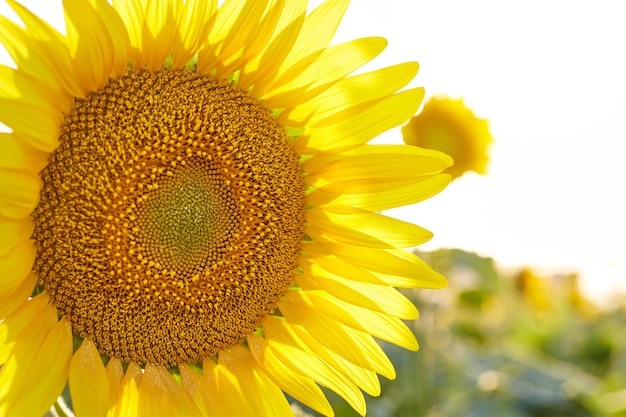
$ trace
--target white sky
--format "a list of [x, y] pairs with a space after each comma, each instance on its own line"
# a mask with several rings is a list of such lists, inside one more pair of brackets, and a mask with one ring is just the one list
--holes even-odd
[[[539, 0], [514, 1], [492, 0], [353, 0], [335, 38], [336, 42], [372, 35], [383, 36], [389, 40], [389, 48], [367, 68], [372, 69], [409, 60], [419, 60], [421, 69], [413, 85], [426, 87], [427, 97], [439, 93], [461, 98], [481, 117], [490, 119], [496, 142], [492, 148], [489, 176], [483, 177], [469, 174], [454, 182], [439, 196], [415, 206], [394, 210], [393, 215], [419, 224], [433, 231], [436, 237], [421, 248], [458, 247], [492, 257], [505, 266], [539, 266], [562, 272], [579, 271], [583, 276], [585, 287], [595, 295], [606, 294], [619, 284], [626, 289], [625, 201], [622, 182], [625, 178], [621, 152], [626, 132], [626, 5], [623, 1]], [[57, 27], [63, 27], [60, 1], [22, 1]], [[401, 141], [398, 129], [383, 136], [385, 141]], [[0, 1], [0, 14], [9, 15], [6, 4]], [[4, 51], [0, 51], [0, 62], [10, 62]]]
[[[338, 35], [342, 40], [370, 34], [382, 35], [390, 41], [382, 60], [389, 63], [415, 59], [422, 65], [415, 84], [426, 87], [427, 97], [439, 93], [461, 98], [481, 117], [489, 119], [496, 142], [492, 148], [489, 176], [483, 177], [467, 174], [435, 198], [411, 207], [393, 210], [394, 215], [427, 227], [435, 233], [435, 238], [421, 248], [458, 247], [495, 258], [502, 265], [543, 267], [556, 272], [578, 271], [582, 274], [584, 287], [595, 297], [609, 294], [618, 286], [626, 289], [626, 234], [623, 148], [626, 132], [626, 3], [619, 1], [528, 0], [521, 2], [494, 0], [389, 0], [384, 8], [378, 0], [357, 0], [352, 3]], [[385, 140], [399, 140], [400, 132], [385, 135]]]

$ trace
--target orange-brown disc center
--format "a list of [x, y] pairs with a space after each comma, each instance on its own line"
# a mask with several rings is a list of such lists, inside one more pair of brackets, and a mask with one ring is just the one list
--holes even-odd
[[119, 79], [110, 80], [103, 89], [77, 101], [74, 110], [66, 116], [59, 147], [51, 153], [48, 165], [42, 173], [43, 186], [39, 205], [33, 215], [36, 225], [34, 235], [38, 249], [35, 269], [56, 307], [71, 321], [75, 334], [93, 339], [101, 353], [127, 361], [172, 365], [201, 360], [237, 343], [256, 328], [263, 317], [272, 311], [292, 280], [304, 234], [305, 187], [298, 158], [281, 128], [268, 111], [249, 95], [228, 82], [190, 72], [163, 70], [158, 71], [134, 70]]

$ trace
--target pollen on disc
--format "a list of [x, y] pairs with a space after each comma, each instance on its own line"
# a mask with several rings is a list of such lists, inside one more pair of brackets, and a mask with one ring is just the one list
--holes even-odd
[[59, 143], [41, 175], [43, 183], [40, 202], [34, 213], [37, 256], [34, 267], [57, 309], [71, 321], [75, 333], [93, 340], [102, 354], [128, 361], [169, 365], [198, 361], [242, 341], [272, 310], [292, 280], [304, 234], [305, 187], [299, 161], [283, 130], [272, 117], [270, 112], [249, 95], [225, 81], [196, 73], [163, 69], [157, 72], [130, 69], [122, 78], [109, 80], [105, 87], [83, 99], [76, 99], [75, 108], [66, 116]]

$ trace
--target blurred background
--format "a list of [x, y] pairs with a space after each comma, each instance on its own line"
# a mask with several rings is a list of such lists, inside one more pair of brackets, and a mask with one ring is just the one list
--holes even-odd
[[[474, 168], [458, 176], [442, 194], [419, 204], [386, 213], [423, 226], [434, 232], [434, 239], [414, 251], [450, 280], [445, 290], [418, 290], [404, 292], [420, 307], [421, 319], [409, 323], [421, 344], [417, 353], [383, 345], [398, 370], [395, 382], [382, 379], [382, 396], [367, 399], [369, 417], [479, 417], [626, 416], [626, 320], [625, 309], [626, 269], [624, 236], [626, 232], [622, 143], [626, 137], [626, 5], [620, 0], [528, 0], [521, 2], [494, 0], [353, 0], [335, 38], [335, 43], [372, 35], [386, 37], [390, 46], [362, 72], [413, 59], [421, 64], [420, 72], [411, 86], [425, 86], [427, 103], [433, 96], [460, 100], [477, 121], [486, 120], [490, 140], [482, 148], [489, 159], [484, 168]], [[61, 1], [24, 0], [24, 4], [64, 31]], [[357, 416], [342, 400], [328, 392], [339, 417]], [[378, 142], [401, 143], [404, 131], [399, 127], [383, 135]], [[449, 149], [455, 136], [439, 132]], [[0, 1], [0, 14], [12, 16], [6, 4]], [[474, 126], [469, 122], [460, 124], [457, 133]], [[316, 415], [302, 406], [300, 415]], [[0, 63], [11, 60], [0, 50]], [[312, 0], [311, 9], [322, 2]]]

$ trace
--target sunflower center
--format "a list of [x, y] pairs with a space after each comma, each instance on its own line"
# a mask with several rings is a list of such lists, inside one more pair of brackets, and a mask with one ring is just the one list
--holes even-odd
[[192, 256], [203, 251], [206, 242], [210, 242], [214, 239], [215, 225], [217, 218], [217, 214], [211, 202], [211, 192], [201, 181], [195, 178], [181, 180], [179, 184], [172, 185], [155, 197], [145, 215], [146, 228], [144, 229], [146, 240], [151, 241], [158, 247], [164, 247], [170, 249], [174, 257], [182, 261], [186, 255]]
[[74, 110], [66, 115], [59, 146], [50, 156], [48, 165], [42, 172], [43, 185], [40, 202], [33, 215], [35, 222], [34, 238], [38, 248], [35, 269], [58, 310], [72, 322], [74, 333], [93, 339], [101, 353], [127, 361], [171, 365], [199, 361], [239, 342], [257, 327], [261, 319], [272, 311], [292, 280], [304, 232], [304, 185], [299, 160], [272, 114], [247, 93], [220, 79], [181, 71], [130, 70], [121, 79], [111, 79], [103, 89], [77, 101]]
[[211, 173], [208, 167], [192, 166], [177, 171], [177, 175], [162, 180], [160, 186], [152, 191], [147, 200], [141, 202], [136, 212], [137, 232], [137, 241], [142, 242], [136, 249], [142, 251], [141, 255], [151, 259], [162, 259], [167, 269], [184, 274], [193, 269], [200, 272], [206, 265], [202, 262], [212, 257], [211, 252], [220, 238], [229, 238], [229, 229], [236, 226], [229, 217], [226, 211], [220, 213], [220, 209], [228, 208], [227, 200], [220, 199], [220, 189], [214, 186], [220, 183], [219, 176]]

